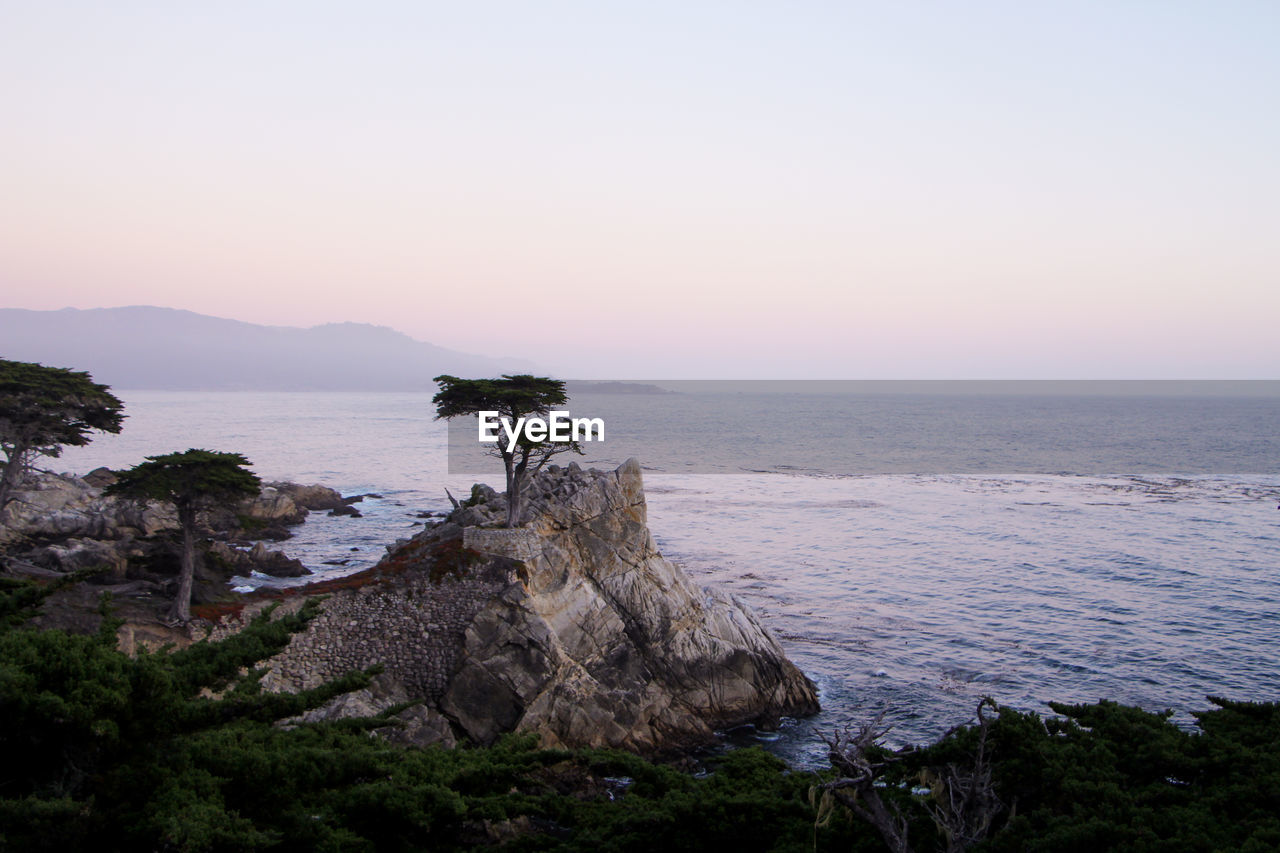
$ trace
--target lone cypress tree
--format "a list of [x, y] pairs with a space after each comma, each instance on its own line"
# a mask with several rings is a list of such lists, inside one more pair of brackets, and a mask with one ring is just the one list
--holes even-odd
[[182, 623], [190, 621], [190, 602], [195, 570], [195, 531], [196, 513], [199, 508], [221, 502], [228, 502], [258, 494], [261, 479], [245, 467], [251, 464], [242, 454], [193, 449], [183, 452], [147, 457], [146, 461], [118, 474], [118, 480], [104, 490], [104, 494], [169, 502], [176, 506], [183, 537], [179, 589], [169, 615], [171, 620]]
[[[496, 411], [502, 419], [512, 423], [529, 416], [546, 416], [554, 406], [564, 405], [568, 400], [564, 381], [524, 374], [503, 376], [496, 379], [464, 379], [448, 375], [434, 377], [440, 389], [431, 401], [437, 405], [437, 420], [477, 414], [482, 411]], [[515, 527], [520, 521], [522, 505], [522, 489], [528, 477], [538, 472], [552, 456], [565, 452], [583, 453], [578, 442], [532, 442], [522, 436], [514, 448], [508, 448], [499, 441], [491, 452], [502, 459], [506, 476], [507, 518], [506, 527]]]

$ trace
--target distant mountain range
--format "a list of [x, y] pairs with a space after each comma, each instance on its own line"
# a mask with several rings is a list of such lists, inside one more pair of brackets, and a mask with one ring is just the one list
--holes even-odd
[[95, 380], [120, 389], [195, 390], [433, 391], [432, 377], [444, 373], [468, 377], [494, 376], [503, 373], [536, 371], [532, 363], [518, 359], [465, 354], [416, 340], [387, 327], [356, 323], [336, 323], [307, 328], [265, 326], [167, 308], [140, 306], [132, 307], [43, 311], [0, 309], [0, 357], [89, 371]]

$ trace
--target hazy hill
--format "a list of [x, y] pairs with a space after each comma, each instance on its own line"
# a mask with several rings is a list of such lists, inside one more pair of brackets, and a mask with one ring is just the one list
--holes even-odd
[[0, 357], [89, 371], [96, 380], [116, 388], [182, 390], [432, 390], [431, 378], [441, 373], [469, 376], [487, 376], [534, 369], [527, 361], [461, 353], [416, 340], [390, 328], [358, 323], [337, 323], [308, 328], [265, 326], [154, 306], [44, 311], [0, 308]]

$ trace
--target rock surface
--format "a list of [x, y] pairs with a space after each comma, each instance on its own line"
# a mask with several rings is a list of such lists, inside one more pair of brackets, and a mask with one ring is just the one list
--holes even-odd
[[255, 571], [277, 577], [301, 577], [312, 573], [299, 560], [289, 557], [281, 551], [267, 549], [261, 541], [248, 550], [237, 548], [224, 542], [212, 542], [208, 549], [208, 554], [220, 562], [223, 568], [229, 573], [237, 575], [246, 576]]
[[332, 592], [320, 616], [268, 665], [267, 689], [294, 690], [321, 683], [351, 669], [383, 664], [380, 688], [344, 698], [318, 713], [333, 716], [366, 713], [409, 699], [423, 700], [399, 734], [420, 743], [463, 736], [483, 744], [508, 731], [536, 731], [545, 745], [618, 747], [649, 754], [682, 749], [710, 741], [716, 729], [814, 712], [819, 708], [814, 686], [786, 657], [776, 640], [745, 605], [724, 593], [700, 589], [659, 552], [648, 529], [640, 465], [632, 459], [613, 472], [550, 468], [531, 481], [524, 525], [514, 531], [487, 527], [505, 516], [504, 500], [487, 487], [477, 487], [464, 505], [411, 540], [398, 544], [378, 567], [346, 580], [346, 588], [317, 590]]
[[[179, 557], [173, 541], [179, 526], [174, 508], [158, 502], [145, 503], [103, 496], [102, 489], [116, 479], [113, 473], [102, 467], [81, 478], [40, 472], [27, 480], [0, 514], [0, 565], [12, 573], [38, 577], [42, 571], [60, 573], [103, 567], [106, 573], [94, 578], [96, 585], [147, 581], [151, 592], [162, 592], [175, 581]], [[288, 528], [305, 520], [310, 506], [346, 506], [345, 499], [328, 487], [277, 483], [264, 487], [258, 495], [231, 506], [202, 511], [198, 516], [199, 536], [215, 539], [198, 569], [194, 600], [197, 604], [226, 594], [228, 577], [257, 571], [285, 578], [311, 574], [300, 562], [262, 545], [259, 539], [281, 540], [291, 536]], [[250, 549], [232, 547], [233, 541], [246, 545], [253, 540], [259, 543]]]
[[15, 492], [14, 499], [0, 511], [0, 543], [27, 540], [70, 538], [74, 537], [107, 540], [116, 540], [139, 535], [148, 536], [163, 531], [177, 529], [176, 510], [157, 504], [142, 504], [102, 497], [101, 488], [81, 479], [42, 473], [30, 479]]
[[271, 482], [266, 485], [289, 496], [296, 505], [311, 511], [330, 510], [347, 505], [349, 499], [344, 499], [340, 493], [328, 487], [316, 484], [304, 485], [285, 482]]
[[[82, 537], [103, 540], [152, 535], [179, 529], [175, 508], [158, 502], [145, 503], [102, 495], [102, 488], [115, 479], [107, 469], [97, 469], [84, 478], [42, 472], [27, 480], [15, 493], [15, 499], [0, 511], [0, 543], [24, 539]], [[335, 496], [339, 507], [346, 504], [337, 492], [325, 487], [275, 483], [263, 487], [258, 495], [230, 506], [201, 511], [198, 522], [206, 531], [232, 539], [276, 538], [260, 535], [265, 531], [288, 539], [287, 527], [305, 522], [310, 503], [328, 507]]]

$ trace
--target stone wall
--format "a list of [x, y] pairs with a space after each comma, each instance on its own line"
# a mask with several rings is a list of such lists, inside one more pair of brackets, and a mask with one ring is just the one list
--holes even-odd
[[262, 681], [266, 690], [291, 692], [314, 687], [354, 670], [361, 670], [378, 663], [384, 665], [387, 678], [406, 687], [410, 695], [435, 701], [441, 696], [459, 662], [465, 631], [481, 608], [508, 584], [506, 576], [447, 576], [435, 583], [423, 572], [411, 572], [394, 584], [379, 583], [358, 589], [338, 591], [325, 601], [321, 612], [305, 630], [295, 635], [287, 648], [268, 663], [270, 671]]

